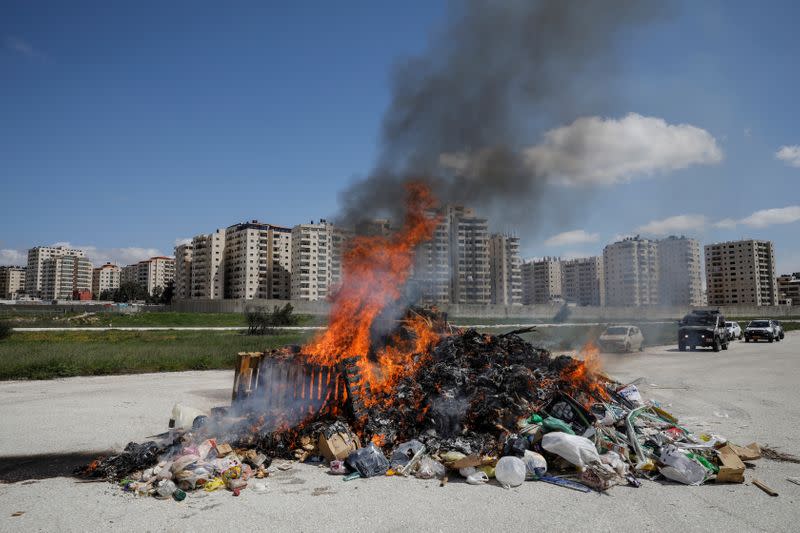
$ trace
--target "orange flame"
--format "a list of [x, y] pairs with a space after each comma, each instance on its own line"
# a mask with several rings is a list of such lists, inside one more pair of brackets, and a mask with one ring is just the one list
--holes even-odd
[[[600, 359], [600, 350], [594, 343], [590, 341], [581, 348], [580, 353], [583, 356], [583, 360], [575, 360], [568, 366], [562, 370], [560, 377], [563, 382], [571, 389], [576, 392], [588, 392], [607, 401], [611, 399], [603, 383], [607, 380], [602, 371], [602, 367]], [[595, 400], [588, 398], [586, 403], [591, 404]]]
[[[371, 326], [386, 307], [400, 299], [402, 289], [410, 275], [417, 246], [432, 238], [438, 219], [429, 215], [435, 206], [435, 201], [428, 187], [420, 182], [407, 183], [407, 209], [403, 227], [392, 236], [358, 236], [353, 239], [343, 257], [343, 283], [334, 296], [328, 327], [301, 350], [315, 364], [332, 365], [351, 357], [359, 357], [358, 365], [363, 379], [362, 388], [368, 388], [372, 393], [385, 392], [403, 376], [413, 371], [422, 361], [422, 355], [439, 337], [424, 317], [414, 317], [405, 321], [404, 326], [414, 333], [414, 339], [395, 338], [385, 347], [372, 347]], [[370, 406], [370, 396], [362, 398]]]

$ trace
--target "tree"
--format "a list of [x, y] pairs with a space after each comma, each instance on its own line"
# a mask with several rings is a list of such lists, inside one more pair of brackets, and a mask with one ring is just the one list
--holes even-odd
[[160, 301], [159, 303], [167, 305], [171, 304], [174, 297], [175, 291], [175, 285], [174, 281], [169, 281], [160, 296]]
[[287, 302], [283, 307], [275, 306], [270, 313], [264, 307], [251, 308], [246, 310], [245, 315], [248, 325], [248, 335], [268, 335], [275, 334], [280, 326], [288, 326], [297, 324], [300, 318], [293, 314], [293, 306]]

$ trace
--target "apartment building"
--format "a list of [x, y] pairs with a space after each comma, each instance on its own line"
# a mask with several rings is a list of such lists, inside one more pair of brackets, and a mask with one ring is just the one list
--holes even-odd
[[782, 275], [777, 278], [778, 301], [778, 305], [785, 305], [800, 306], [800, 272], [796, 272], [790, 275]]
[[108, 262], [99, 267], [93, 269], [92, 274], [92, 282], [91, 291], [95, 299], [99, 298], [103, 292], [118, 289], [121, 281], [121, 267]]
[[702, 288], [701, 260], [699, 243], [696, 239], [684, 237], [671, 236], [658, 241], [659, 287], [659, 305], [680, 306], [692, 306], [696, 307], [705, 305]]
[[43, 260], [40, 272], [40, 290], [41, 298], [45, 300], [62, 300], [83, 299], [85, 294], [90, 293], [92, 288], [92, 264], [87, 258], [75, 255], [54, 255]]
[[435, 229], [431, 240], [420, 245], [417, 250], [413, 272], [410, 283], [410, 299], [419, 301], [424, 304], [433, 305], [445, 305], [451, 301], [451, 284], [452, 272], [450, 248], [450, 218], [439, 212], [429, 212], [429, 217], [440, 216], [440, 220]]
[[[326, 299], [334, 288], [332, 270], [334, 266], [333, 248], [334, 226], [323, 219], [318, 223], [301, 224], [292, 228], [291, 235], [291, 289], [290, 293], [292, 299], [313, 301]], [[341, 259], [337, 259], [339, 275], [341, 277]]]
[[25, 288], [26, 268], [19, 266], [0, 266], [0, 299], [9, 299], [16, 300], [21, 294], [25, 292]]
[[499, 234], [494, 234], [490, 236], [489, 245], [491, 284], [491, 303], [501, 305], [520, 305], [522, 301], [522, 284], [521, 261], [519, 249], [519, 238], [514, 236]]
[[219, 229], [212, 233], [197, 235], [192, 239], [192, 250], [190, 298], [201, 299], [222, 299], [224, 295], [224, 276], [225, 230]]
[[175, 279], [174, 298], [182, 300], [191, 298], [191, 285], [193, 250], [193, 244], [190, 242], [176, 246], [174, 250], [175, 258]]
[[355, 235], [362, 236], [388, 236], [392, 234], [392, 229], [390, 220], [386, 219], [364, 219], [355, 224]]
[[559, 258], [553, 257], [545, 257], [524, 262], [521, 268], [523, 292], [523, 304], [528, 305], [558, 303], [563, 302], [561, 262]]
[[288, 299], [291, 294], [291, 229], [255, 221], [248, 222], [227, 227], [225, 234], [224, 259], [225, 263], [224, 288], [225, 298], [244, 299]]
[[575, 304], [579, 306], [605, 306], [605, 287], [603, 257], [594, 256], [561, 261], [561, 295], [566, 302]]
[[774, 247], [772, 242], [752, 239], [711, 244], [704, 247], [708, 306], [743, 305], [765, 306], [777, 304], [777, 282], [775, 274], [775, 266]]
[[449, 206], [446, 210], [450, 223], [450, 261], [452, 277], [450, 301], [454, 303], [483, 305], [491, 303], [491, 278], [489, 254], [489, 241], [488, 222], [486, 218], [476, 216], [472, 209], [461, 206]]
[[132, 282], [137, 283], [146, 290], [148, 294], [153, 295], [159, 290], [163, 291], [169, 284], [174, 282], [175, 278], [175, 259], [171, 257], [157, 256], [146, 260], [141, 261], [135, 264], [125, 266], [122, 270], [121, 277], [121, 282]]
[[606, 306], [642, 306], [659, 305], [659, 276], [658, 241], [644, 239], [637, 236], [607, 245], [604, 249], [603, 256], [604, 278], [606, 295], [605, 300]]
[[62, 246], [49, 247], [43, 246], [39, 246], [28, 250], [28, 260], [26, 272], [25, 287], [26, 294], [34, 298], [42, 298], [43, 268], [46, 261], [51, 258], [64, 256], [81, 257], [86, 257], [83, 250], [69, 248]]

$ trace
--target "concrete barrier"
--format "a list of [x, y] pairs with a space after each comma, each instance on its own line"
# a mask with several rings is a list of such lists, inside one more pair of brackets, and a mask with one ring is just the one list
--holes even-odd
[[[511, 306], [450, 304], [440, 308], [452, 318], [514, 319], [557, 321], [600, 321], [615, 322], [627, 320], [678, 320], [690, 311], [689, 307], [587, 307], [551, 305]], [[247, 308], [262, 307], [269, 309], [287, 304], [287, 300], [180, 300], [173, 303], [169, 310], [184, 312], [198, 312], [203, 313], [222, 312], [243, 313]], [[750, 317], [777, 318], [800, 317], [800, 306], [791, 307], [783, 306], [727, 306], [720, 308], [724, 315], [732, 317]], [[290, 300], [296, 313], [318, 316], [326, 316], [330, 310], [330, 303], [325, 301], [306, 301]]]

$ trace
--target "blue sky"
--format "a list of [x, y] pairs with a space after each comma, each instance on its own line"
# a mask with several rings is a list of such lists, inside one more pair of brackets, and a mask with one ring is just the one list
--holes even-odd
[[[89, 248], [96, 260], [133, 261], [150, 254], [171, 252], [176, 240], [252, 218], [287, 226], [337, 213], [339, 192], [354, 179], [367, 173], [375, 162], [381, 119], [389, 99], [389, 74], [395, 60], [422, 51], [447, 14], [441, 2], [294, 2], [291, 6], [265, 2], [236, 2], [226, 7], [208, 2], [47, 2], [7, 0], [0, 5], [0, 179], [4, 193], [0, 206], [0, 263], [18, 263], [28, 246], [65, 242]], [[800, 136], [797, 105], [800, 44], [794, 33], [800, 10], [796, 2], [681, 2], [675, 16], [657, 25], [630, 31], [620, 38], [621, 65], [613, 80], [618, 98], [594, 118], [575, 115], [574, 121], [551, 125], [522, 142], [558, 153], [557, 141], [546, 132], [593, 125], [600, 147], [612, 136], [611, 154], [623, 158], [630, 150], [622, 145], [644, 131], [648, 145], [637, 147], [637, 165], [622, 171], [624, 160], [607, 161], [607, 174], [588, 173], [579, 185], [555, 184], [554, 205], [563, 205], [568, 217], [535, 217], [519, 227], [497, 227], [520, 234], [525, 256], [596, 254], [618, 235], [684, 233], [708, 242], [746, 237], [773, 239], [780, 271], [800, 271]]]

